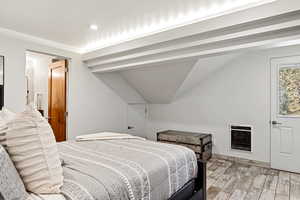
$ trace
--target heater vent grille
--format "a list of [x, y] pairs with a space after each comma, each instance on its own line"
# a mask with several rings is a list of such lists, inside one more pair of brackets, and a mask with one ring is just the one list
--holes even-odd
[[231, 149], [238, 150], [246, 151], [251, 152], [252, 148], [252, 127], [250, 126], [230, 125], [231, 141]]

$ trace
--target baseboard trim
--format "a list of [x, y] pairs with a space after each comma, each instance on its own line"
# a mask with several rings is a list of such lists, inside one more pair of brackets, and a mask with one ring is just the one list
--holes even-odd
[[227, 160], [232, 162], [236, 162], [238, 163], [250, 165], [266, 168], [271, 168], [271, 167], [270, 163], [266, 162], [258, 161], [247, 159], [231, 156], [229, 156], [218, 154], [213, 154], [212, 158], [219, 159]]

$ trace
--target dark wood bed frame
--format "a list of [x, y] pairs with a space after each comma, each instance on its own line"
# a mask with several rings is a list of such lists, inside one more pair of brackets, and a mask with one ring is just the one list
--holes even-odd
[[183, 187], [172, 196], [169, 200], [206, 200], [206, 162], [198, 161], [197, 160], [198, 166], [198, 173], [197, 178], [194, 179], [190, 181]]

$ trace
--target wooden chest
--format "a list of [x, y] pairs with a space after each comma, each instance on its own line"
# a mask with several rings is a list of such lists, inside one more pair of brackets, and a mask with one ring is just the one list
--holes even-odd
[[211, 158], [212, 154], [212, 134], [196, 133], [189, 132], [170, 130], [166, 130], [168, 131], [158, 132], [157, 135], [157, 140], [160, 142], [174, 144], [181, 145], [189, 148], [193, 150], [196, 154], [198, 160], [207, 161]]

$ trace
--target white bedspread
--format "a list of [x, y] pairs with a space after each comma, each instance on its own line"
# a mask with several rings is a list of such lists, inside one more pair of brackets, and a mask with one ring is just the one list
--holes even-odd
[[124, 133], [106, 132], [102, 132], [100, 133], [90, 134], [78, 136], [76, 137], [76, 141], [85, 141], [102, 140], [106, 140], [127, 139], [135, 139], [146, 140], [143, 138], [139, 137]]

